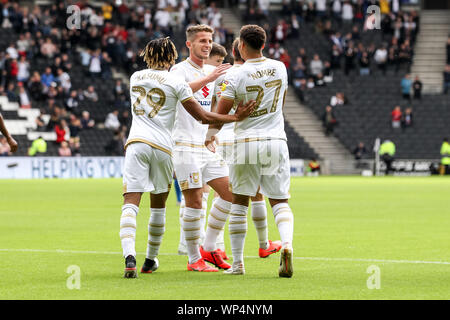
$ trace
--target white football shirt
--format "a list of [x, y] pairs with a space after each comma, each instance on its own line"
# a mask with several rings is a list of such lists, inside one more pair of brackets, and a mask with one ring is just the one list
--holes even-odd
[[[220, 144], [233, 142], [235, 137], [234, 132], [235, 123], [227, 123], [222, 126], [220, 131], [216, 135]], [[227, 73], [217, 78], [215, 82], [214, 92], [214, 96], [217, 102], [216, 101], [216, 105], [220, 99], [223, 88], [226, 88], [224, 83], [226, 75], [242, 65], [240, 64], [234, 64], [231, 68], [227, 70]], [[229, 114], [234, 114], [235, 111], [234, 107], [230, 110]]]
[[286, 135], [284, 129], [284, 119], [282, 111], [284, 100], [288, 85], [288, 81], [286, 67], [282, 62], [262, 57], [261, 58], [249, 59], [240, 67], [226, 74], [222, 90], [221, 99], [229, 99], [246, 102], [253, 99], [257, 104], [253, 113], [247, 118], [242, 121], [236, 123], [234, 132], [236, 140], [247, 138], [276, 138], [286, 140]]
[[[203, 148], [208, 126], [194, 119], [184, 108], [179, 102], [177, 105], [177, 111], [173, 133], [173, 138], [177, 146], [191, 148], [189, 147]], [[208, 65], [204, 65], [202, 69], [188, 58], [172, 67], [170, 71], [171, 75], [188, 83], [206, 76], [212, 72], [215, 67]], [[211, 111], [211, 104], [214, 87], [214, 82], [211, 82], [193, 94], [194, 97], [199, 103], [205, 111]]]
[[135, 142], [143, 142], [170, 154], [173, 147], [172, 132], [174, 125], [177, 104], [181, 101], [183, 102], [193, 97], [192, 91], [188, 84], [183, 80], [171, 74], [166, 70], [161, 70], [145, 69], [134, 73], [130, 79], [130, 94], [131, 100], [132, 122], [129, 136], [126, 145]]

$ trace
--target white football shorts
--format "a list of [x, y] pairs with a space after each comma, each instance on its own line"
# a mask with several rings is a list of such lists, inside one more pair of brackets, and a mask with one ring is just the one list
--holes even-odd
[[271, 199], [289, 199], [290, 179], [290, 168], [289, 153], [286, 141], [279, 139], [259, 140], [245, 139], [249, 142], [237, 142], [233, 149], [233, 161], [230, 165], [230, 184], [232, 193], [242, 195], [255, 196], [259, 187], [262, 194]]
[[129, 144], [126, 151], [123, 174], [123, 193], [136, 192], [150, 192], [154, 194], [169, 192], [173, 178], [173, 164], [171, 155], [165, 152], [141, 142]]
[[189, 189], [202, 188], [204, 184], [215, 179], [229, 176], [229, 170], [227, 165], [219, 154], [211, 152], [205, 148], [194, 151], [183, 148], [184, 149], [179, 149], [175, 148], [173, 156], [175, 172], [181, 189], [182, 191]]

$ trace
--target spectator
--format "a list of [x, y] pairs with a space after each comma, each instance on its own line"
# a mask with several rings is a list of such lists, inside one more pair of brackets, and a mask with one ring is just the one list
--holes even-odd
[[87, 129], [92, 128], [95, 126], [95, 122], [94, 120], [90, 118], [90, 113], [87, 111], [83, 111], [82, 114], [81, 122], [82, 126], [83, 129]]
[[313, 55], [313, 59], [310, 63], [310, 71], [313, 76], [317, 76], [319, 73], [323, 73], [323, 64], [318, 54]]
[[296, 88], [299, 88], [301, 85], [301, 80], [306, 78], [306, 68], [301, 57], [297, 57], [296, 60], [296, 62], [292, 69], [293, 75], [293, 83]]
[[391, 113], [391, 118], [392, 128], [396, 129], [401, 127], [402, 113], [400, 106], [396, 106], [392, 112]]
[[444, 83], [444, 94], [447, 94], [450, 87], [450, 64], [447, 64], [443, 73]]
[[350, 2], [351, 1], [345, 0], [342, 6], [342, 21], [347, 24], [351, 24], [353, 20], [354, 15], [353, 12], [353, 8]]
[[128, 109], [124, 109], [122, 113], [119, 118], [119, 121], [122, 127], [125, 126], [127, 128], [129, 128], [131, 125], [131, 120], [130, 113]]
[[332, 4], [332, 16], [335, 21], [339, 24], [341, 23], [342, 15], [342, 1], [340, 0], [334, 0]]
[[367, 152], [367, 150], [363, 142], [359, 142], [358, 144], [353, 151], [353, 153], [355, 160], [360, 160], [366, 156]]
[[47, 131], [47, 125], [45, 121], [43, 115], [44, 117], [44, 110], [42, 109], [41, 108], [39, 116], [35, 119], [36, 127], [36, 131], [41, 132]]
[[61, 142], [66, 141], [65, 136], [67, 135], [65, 134], [69, 132], [69, 129], [65, 120], [63, 119], [62, 119], [56, 124], [54, 129], [57, 137], [56, 138], [56, 142], [57, 144], [61, 144]]
[[28, 155], [30, 156], [34, 156], [38, 153], [42, 153], [40, 154], [46, 153], [47, 149], [47, 144], [45, 140], [40, 136], [35, 140], [33, 141], [31, 146], [28, 150]]
[[354, 63], [354, 58], [356, 54], [356, 52], [352, 42], [351, 40], [348, 44], [348, 46], [345, 51], [344, 58], [345, 56], [345, 67], [344, 69], [345, 75], [349, 75], [350, 71], [353, 69]]
[[290, 66], [291, 57], [289, 56], [288, 51], [283, 49], [279, 58], [280, 61], [283, 62], [287, 70], [289, 70]]
[[114, 111], [109, 113], [106, 118], [104, 124], [107, 129], [116, 130], [118, 130], [120, 127], [120, 122], [118, 118], [119, 112], [118, 110], [114, 110]]
[[27, 61], [25, 56], [21, 56], [19, 61], [18, 64], [18, 69], [17, 80], [20, 82], [24, 82], [25, 84], [28, 80], [30, 75], [29, 70], [29, 66], [30, 68], [29, 62]]
[[66, 108], [69, 112], [69, 110], [74, 110], [79, 107], [79, 102], [78, 95], [76, 90], [72, 90], [69, 97], [68, 98], [65, 103]]
[[60, 147], [58, 148], [58, 152], [59, 156], [64, 157], [68, 157], [72, 156], [72, 154], [71, 150], [67, 141], [62, 141]]
[[123, 149], [124, 151], [124, 137], [122, 131], [118, 130], [115, 130], [113, 138], [112, 138], [104, 148], [106, 154], [110, 156], [120, 156], [124, 154]]
[[446, 49], [447, 57], [447, 64], [450, 65], [450, 34], [447, 39]]
[[98, 96], [95, 90], [94, 86], [90, 85], [91, 86], [88, 86], [87, 90], [84, 90], [83, 93], [84, 97], [89, 100], [95, 102], [99, 101], [98, 100]]
[[44, 86], [42, 82], [41, 81], [41, 77], [38, 72], [34, 72], [31, 78], [28, 86], [30, 95], [33, 100], [40, 101], [44, 100]]
[[361, 55], [360, 60], [359, 58], [360, 74], [361, 76], [370, 75], [370, 61], [368, 53], [365, 50]]
[[82, 126], [81, 121], [76, 115], [72, 114], [71, 113], [68, 129], [69, 127], [70, 137], [69, 142], [72, 144], [79, 142], [80, 138], [79, 136], [79, 132], [82, 130]]
[[311, 77], [309, 78], [308, 79], [306, 85], [307, 89], [313, 89], [315, 87], [315, 83], [313, 78]]
[[99, 49], [95, 51], [91, 56], [89, 64], [89, 73], [91, 77], [98, 77], [100, 76], [102, 71], [101, 66], [101, 53], [100, 49]]
[[27, 93], [24, 87], [23, 86], [22, 82], [20, 82], [18, 83], [19, 91], [19, 98], [20, 108], [26, 109], [30, 109], [31, 107], [31, 102]]
[[52, 41], [50, 37], [48, 37], [42, 45], [40, 51], [43, 56], [50, 59], [53, 58], [58, 51], [58, 49], [54, 43]]
[[11, 82], [10, 84], [9, 82], [6, 92], [7, 97], [10, 102], [19, 102], [20, 100], [19, 96], [16, 91], [16, 88], [13, 82]]
[[412, 109], [410, 108], [406, 108], [404, 113], [403, 113], [401, 122], [402, 128], [403, 129], [410, 127], [413, 125], [413, 116]]
[[337, 124], [337, 120], [334, 114], [332, 107], [328, 105], [326, 108], [324, 113], [322, 117], [323, 123], [325, 127], [325, 134], [328, 136], [333, 132], [334, 128]]
[[53, 75], [50, 67], [46, 67], [45, 70], [45, 71], [41, 76], [41, 83], [47, 87], [47, 88], [51, 86], [51, 83], [55, 81], [55, 79], [54, 75]]
[[9, 54], [10, 58], [13, 59], [17, 59], [19, 58], [19, 54], [14, 43], [10, 43], [9, 47], [6, 49], [6, 53]]
[[339, 105], [343, 105], [347, 103], [344, 93], [340, 92], [337, 92], [335, 96], [332, 97], [330, 101], [330, 105], [333, 107], [335, 107]]
[[419, 76], [416, 76], [412, 86], [413, 87], [414, 95], [414, 99], [419, 99], [420, 101], [421, 97], [422, 87], [423, 87], [422, 82], [420, 80]]
[[386, 70], [388, 58], [388, 52], [385, 45], [380, 48], [378, 48], [375, 52], [374, 59], [378, 67], [382, 72], [384, 76], [386, 74]]
[[0, 156], [9, 156], [12, 154], [11, 151], [10, 145], [8, 143], [6, 137], [2, 136], [0, 136]]
[[409, 101], [410, 101], [411, 97], [410, 94], [412, 86], [412, 82], [409, 74], [406, 74], [402, 80], [401, 81], [401, 89], [403, 98]]
[[64, 93], [68, 93], [71, 88], [71, 79], [68, 73], [63, 71], [63, 69], [62, 68], [58, 68], [57, 71], [57, 76], [56, 80], [61, 86], [64, 92]]
[[115, 84], [114, 91], [114, 96], [116, 100], [120, 97], [118, 96], [122, 96], [126, 97], [126, 94], [125, 87], [123, 84], [121, 79], [117, 79]]

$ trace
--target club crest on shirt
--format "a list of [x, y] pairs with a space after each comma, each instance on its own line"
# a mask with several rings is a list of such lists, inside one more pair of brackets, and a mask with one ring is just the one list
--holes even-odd
[[199, 182], [199, 173], [197, 172], [193, 172], [195, 173], [190, 174], [190, 177], [191, 183], [196, 184]]

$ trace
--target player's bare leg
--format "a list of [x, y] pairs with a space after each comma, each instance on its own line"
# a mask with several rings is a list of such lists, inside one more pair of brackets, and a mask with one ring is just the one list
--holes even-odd
[[229, 182], [228, 177], [221, 177], [208, 182], [209, 186], [217, 192], [219, 196], [215, 199], [208, 218], [208, 222], [204, 244], [201, 250], [202, 256], [205, 260], [212, 263], [218, 267], [224, 269], [230, 268], [230, 265], [224, 261], [222, 251], [216, 249], [216, 245], [217, 237], [223, 230], [228, 217], [231, 206], [232, 195], [228, 188]]
[[139, 210], [139, 206], [142, 194], [141, 192], [124, 193], [124, 203], [122, 207], [122, 213], [120, 221], [120, 236], [123, 253], [125, 260], [125, 265], [124, 278], [137, 278], [136, 263], [135, 238], [136, 238], [136, 218]]
[[157, 258], [165, 229], [166, 202], [169, 192], [164, 193], [156, 194], [150, 194], [150, 200], [151, 206], [150, 211], [150, 215], [148, 227], [148, 239], [146, 257], [145, 261], [141, 269], [141, 273], [151, 273], [155, 271], [159, 266], [159, 262]]
[[244, 261], [244, 255], [243, 257], [244, 250], [245, 238], [247, 231], [247, 214], [249, 202], [250, 197], [245, 195], [239, 195], [233, 193], [233, 201], [230, 212], [229, 230], [233, 259], [233, 263], [231, 268], [224, 273], [231, 274], [245, 274]]
[[272, 241], [268, 239], [268, 235], [267, 212], [266, 203], [262, 194], [258, 191], [255, 197], [251, 197], [251, 215], [254, 225], [256, 229], [259, 242], [259, 255], [261, 258], [265, 258], [277, 252], [281, 249], [281, 241]]
[[288, 203], [288, 199], [269, 199], [270, 204], [275, 218], [275, 222], [279, 231], [281, 239], [282, 245], [280, 261], [279, 274], [280, 277], [292, 277], [293, 271], [293, 250], [292, 246], [293, 236], [293, 225], [294, 221], [292, 212]]
[[201, 222], [200, 222], [202, 210], [202, 198], [203, 188], [194, 188], [192, 189], [187, 189], [183, 191], [186, 206], [183, 215], [183, 228], [189, 261], [188, 262], [188, 271], [213, 272], [217, 272], [218, 270], [207, 265], [201, 255], [199, 246], [200, 236]]

